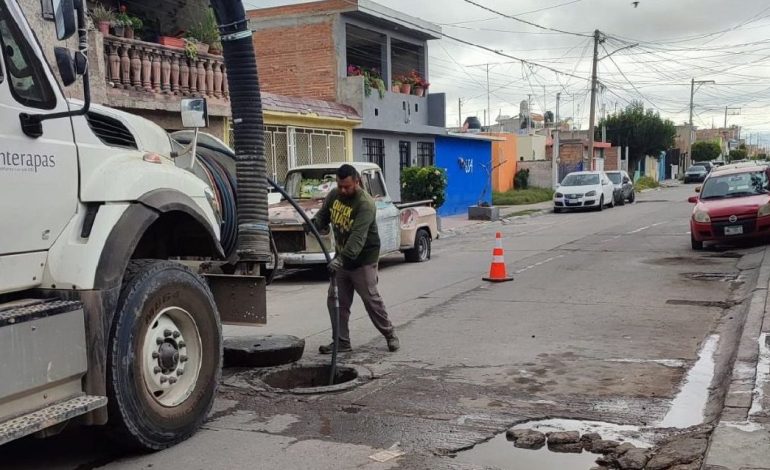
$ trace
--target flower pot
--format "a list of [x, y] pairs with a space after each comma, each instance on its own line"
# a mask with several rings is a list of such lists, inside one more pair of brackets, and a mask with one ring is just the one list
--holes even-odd
[[210, 46], [208, 52], [210, 54], [219, 56], [222, 55], [222, 50], [220, 47], [214, 46]]
[[414, 95], [420, 97], [424, 96], [425, 89], [421, 87], [415, 87], [414, 90]]
[[124, 30], [124, 37], [128, 39], [134, 39], [134, 31], [132, 27], [130, 27], [126, 26]]
[[105, 36], [109, 35], [110, 25], [110, 21], [100, 21], [98, 24], [98, 28], [101, 33]]
[[199, 54], [205, 54], [209, 52], [209, 49], [210, 45], [205, 43], [197, 43], [196, 46], [197, 50]]
[[411, 94], [411, 84], [402, 84], [400, 88], [401, 93], [406, 94]]
[[399, 85], [392, 85], [391, 91], [394, 93], [400, 93], [401, 86]]
[[114, 35], [118, 37], [124, 37], [125, 33], [125, 27], [123, 26], [114, 26], [113, 31], [114, 29]]
[[172, 47], [182, 49], [184, 48], [184, 39], [180, 38], [165, 36], [161, 36], [159, 39], [159, 44], [169, 47]]

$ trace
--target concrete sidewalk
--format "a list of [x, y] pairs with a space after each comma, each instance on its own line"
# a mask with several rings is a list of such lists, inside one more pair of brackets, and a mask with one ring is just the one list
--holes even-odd
[[707, 470], [749, 470], [770, 469], [770, 314], [767, 303], [770, 278], [770, 248], [767, 248], [757, 283], [757, 287], [751, 297], [748, 314], [743, 330], [729, 388], [720, 420], [712, 436], [703, 468]]
[[[449, 236], [471, 230], [475, 227], [486, 224], [493, 223], [489, 221], [477, 220], [469, 220], [467, 214], [452, 215], [454, 216], [441, 217], [441, 236]], [[554, 203], [551, 200], [533, 204], [505, 206], [498, 206], [500, 211], [500, 218], [504, 219], [517, 216], [530, 216], [551, 211]]]

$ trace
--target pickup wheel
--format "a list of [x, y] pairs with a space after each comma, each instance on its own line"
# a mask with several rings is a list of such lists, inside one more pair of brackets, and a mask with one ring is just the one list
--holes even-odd
[[221, 324], [211, 292], [203, 279], [181, 264], [167, 261], [137, 260], [130, 263], [126, 273], [109, 339], [107, 374], [107, 389], [109, 401], [109, 424], [112, 437], [120, 444], [133, 449], [161, 450], [187, 439], [201, 426], [212, 406], [221, 372], [222, 356]]
[[424, 262], [429, 260], [431, 256], [431, 237], [428, 231], [424, 229], [419, 229], [416, 234], [414, 248], [405, 251], [405, 259], [409, 262]]

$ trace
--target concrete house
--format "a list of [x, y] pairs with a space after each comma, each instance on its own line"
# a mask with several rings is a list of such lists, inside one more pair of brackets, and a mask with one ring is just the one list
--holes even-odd
[[[435, 164], [436, 136], [445, 134], [445, 94], [430, 93], [422, 96], [397, 92], [391, 85], [396, 77], [415, 71], [428, 81], [428, 41], [440, 38], [441, 28], [417, 18], [410, 17], [367, 0], [327, 0], [280, 7], [249, 10], [263, 91], [289, 96], [336, 102], [350, 107], [360, 116], [361, 124], [353, 130], [352, 152], [354, 160], [374, 162], [382, 167], [392, 196], [400, 199], [400, 170], [406, 166]], [[349, 76], [349, 66], [378, 70], [387, 88], [382, 94], [376, 89], [366, 90], [363, 76]]]

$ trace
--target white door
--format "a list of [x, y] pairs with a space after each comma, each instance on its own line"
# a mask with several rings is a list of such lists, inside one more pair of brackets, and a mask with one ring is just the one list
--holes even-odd
[[0, 149], [0, 256], [5, 254], [48, 250], [76, 212], [78, 183], [77, 156], [70, 120], [66, 118], [42, 122], [43, 136], [36, 138], [28, 137], [22, 131], [19, 118], [20, 113], [43, 114], [67, 111], [67, 105], [48, 67], [38, 59], [42, 54], [31, 34], [18, 25], [24, 24], [17, 9], [11, 7], [15, 4], [2, 2], [0, 6], [0, 57], [0, 141], [2, 145]]
[[381, 243], [381, 256], [398, 250], [400, 245], [400, 229], [399, 218], [400, 212], [393, 204], [388, 195], [381, 172], [376, 170], [365, 170], [362, 175], [365, 187], [374, 199], [376, 204], [376, 214], [378, 230]]

